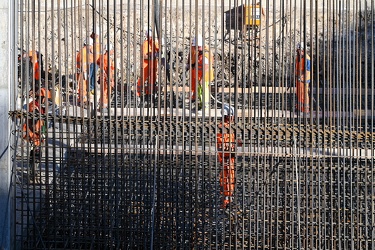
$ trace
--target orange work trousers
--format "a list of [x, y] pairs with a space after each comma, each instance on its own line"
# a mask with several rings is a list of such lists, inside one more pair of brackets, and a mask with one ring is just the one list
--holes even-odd
[[78, 101], [82, 103], [83, 102], [87, 102], [87, 94], [88, 82], [89, 84], [87, 73], [83, 73], [77, 73], [78, 85]]
[[40, 120], [35, 121], [35, 122], [30, 119], [28, 122], [23, 125], [23, 139], [29, 142], [34, 146], [40, 146], [41, 144], [44, 140], [42, 137], [42, 128], [44, 125], [44, 121]]
[[219, 160], [222, 166], [222, 168], [220, 174], [220, 179], [221, 193], [225, 196], [229, 196], [227, 197], [233, 196], [235, 187], [235, 157], [222, 157], [222, 153], [219, 153]]
[[301, 112], [305, 113], [309, 113], [310, 111], [310, 106], [309, 108], [310, 103], [309, 92], [309, 83], [305, 83], [297, 80], [296, 83], [296, 87], [297, 103], [296, 108]]
[[109, 106], [109, 96], [107, 96], [111, 93], [112, 89], [112, 87], [109, 83], [108, 85], [108, 82], [105, 78], [105, 81], [101, 82], [100, 83], [100, 103], [103, 108], [108, 108]]
[[157, 60], [144, 60], [143, 67], [143, 72], [137, 83], [137, 96], [145, 95], [149, 95], [153, 94], [157, 91], [156, 86], [157, 74]]

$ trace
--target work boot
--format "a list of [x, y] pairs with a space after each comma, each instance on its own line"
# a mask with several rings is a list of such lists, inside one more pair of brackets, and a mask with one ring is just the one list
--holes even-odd
[[36, 169], [37, 165], [41, 162], [41, 156], [42, 158], [41, 151], [40, 147], [36, 147], [30, 151], [29, 163], [30, 167], [30, 178], [33, 179], [36, 177], [38, 169]]
[[143, 106], [142, 99], [139, 95], [137, 98], [136, 96], [136, 107], [141, 108]]
[[226, 196], [225, 196], [223, 200], [223, 202], [221, 208], [225, 209], [229, 207], [229, 205], [232, 201], [232, 197]]
[[36, 163], [40, 163], [41, 159], [41, 151], [40, 147], [37, 147], [35, 148], [30, 151], [30, 155], [29, 160], [31, 164]]
[[151, 106], [151, 95], [146, 95], [144, 96], [144, 100], [143, 107], [146, 108], [150, 108]]
[[199, 103], [198, 106], [198, 110], [202, 110], [202, 103]]

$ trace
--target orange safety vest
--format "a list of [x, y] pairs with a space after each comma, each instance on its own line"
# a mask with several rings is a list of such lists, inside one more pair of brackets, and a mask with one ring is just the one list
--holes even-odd
[[79, 69], [81, 69], [81, 72], [87, 72], [88, 68], [88, 64], [90, 64], [94, 62], [94, 58], [92, 53], [89, 50], [89, 48], [86, 44], [81, 50], [77, 52], [76, 61], [76, 67]]
[[296, 73], [295, 73], [297, 80], [302, 76], [304, 77], [304, 82], [306, 83], [310, 83], [311, 75], [311, 61], [309, 55], [308, 56], [305, 52], [304, 57], [301, 57], [297, 56], [296, 59], [296, 69], [295, 67]]
[[[44, 125], [44, 120], [37, 118], [38, 119], [28, 118], [27, 119], [23, 126], [23, 139], [30, 142], [35, 146], [40, 146], [41, 144], [44, 140], [42, 137], [42, 128]], [[31, 112], [35, 112], [35, 116], [37, 117], [40, 109], [39, 107], [39, 103], [36, 101], [31, 101], [28, 106], [28, 111]]]
[[39, 52], [37, 51], [29, 51], [29, 53], [28, 55], [34, 67], [34, 76], [35, 80], [40, 80], [40, 74], [39, 69], [40, 71], [39, 62]]
[[[137, 96], [139, 96], [143, 93], [147, 95], [154, 93], [155, 89], [156, 76], [158, 63], [157, 59], [154, 54], [159, 52], [159, 44], [151, 38], [145, 40], [143, 44], [141, 54], [141, 58], [143, 58], [141, 67], [142, 69], [141, 75], [137, 83]], [[144, 83], [148, 80], [148, 85], [144, 87]]]
[[[110, 60], [108, 60], [108, 53], [104, 53], [106, 54], [101, 55], [97, 61], [98, 66], [101, 68], [103, 75], [103, 81], [106, 83], [108, 83], [108, 77], [110, 80], [112, 85], [114, 81], [114, 77], [113, 79], [115, 67], [114, 66], [114, 62], [110, 57]], [[109, 73], [109, 78], [108, 76]]]
[[[99, 36], [97, 35], [91, 35], [90, 37], [92, 38], [94, 43], [92, 47], [92, 51], [91, 52], [93, 56], [93, 61], [91, 62], [96, 62], [99, 58], [101, 54], [101, 45], [99, 41]], [[95, 58], [94, 56], [95, 54]]]
[[142, 64], [143, 69], [147, 68], [149, 65], [150, 69], [150, 72], [156, 71], [157, 67], [157, 59], [154, 54], [159, 52], [159, 47], [158, 42], [154, 41], [151, 37], [150, 39], [145, 40], [143, 44], [143, 51], [142, 49], [143, 56], [142, 54], [143, 62], [143, 66]]
[[[218, 152], [219, 160], [222, 161], [222, 158], [230, 157], [235, 150], [236, 148], [236, 141], [235, 134], [233, 133], [218, 133], [217, 136], [217, 148], [222, 150]], [[219, 129], [229, 129], [230, 124], [227, 122], [223, 123], [225, 124], [219, 124]]]
[[307, 113], [311, 111], [310, 110], [309, 104], [310, 106], [309, 88], [311, 71], [311, 63], [310, 58], [305, 52], [304, 57], [302, 57], [297, 55], [296, 60], [296, 71], [295, 75], [296, 79], [296, 87], [297, 103], [296, 107], [299, 111]]
[[[235, 181], [236, 183], [235, 174], [235, 158], [233, 153], [236, 149], [235, 144], [236, 146], [236, 139], [234, 133], [226, 133], [222, 132], [217, 134], [217, 138], [218, 158], [219, 162], [222, 164], [220, 174], [220, 180], [221, 192], [224, 196], [229, 197], [233, 195], [235, 188]], [[224, 124], [219, 124], [219, 128], [224, 130], [229, 129], [230, 123], [225, 121]]]

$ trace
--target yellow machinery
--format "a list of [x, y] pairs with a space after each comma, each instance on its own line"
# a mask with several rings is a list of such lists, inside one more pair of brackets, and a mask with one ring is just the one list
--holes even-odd
[[260, 4], [251, 5], [243, 5], [235, 7], [225, 12], [225, 26], [226, 32], [225, 37], [229, 34], [230, 30], [240, 31], [240, 37], [244, 37], [247, 30], [255, 30], [255, 37], [258, 37], [258, 33], [260, 30], [262, 16], [264, 16], [264, 12]]
[[[248, 27], [250, 26], [252, 28], [259, 28], [259, 27], [261, 24], [261, 20], [262, 10], [260, 4], [255, 4], [257, 5], [250, 5], [248, 6], [244, 5], [244, 10], [245, 16], [244, 21], [244, 25]], [[255, 26], [257, 27], [254, 27]]]

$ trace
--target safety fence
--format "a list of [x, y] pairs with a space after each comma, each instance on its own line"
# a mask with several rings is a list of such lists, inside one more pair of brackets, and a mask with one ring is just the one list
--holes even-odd
[[12, 92], [11, 103], [13, 166], [12, 246], [21, 249], [334, 249], [373, 249], [375, 244], [374, 221], [375, 212], [374, 147], [375, 10], [373, 1], [294, 1], [212, 0], [178, 1], [153, 0], [129, 1], [72, 0], [50, 1], [19, 0], [16, 13], [18, 48], [11, 63], [18, 69], [11, 85]]

